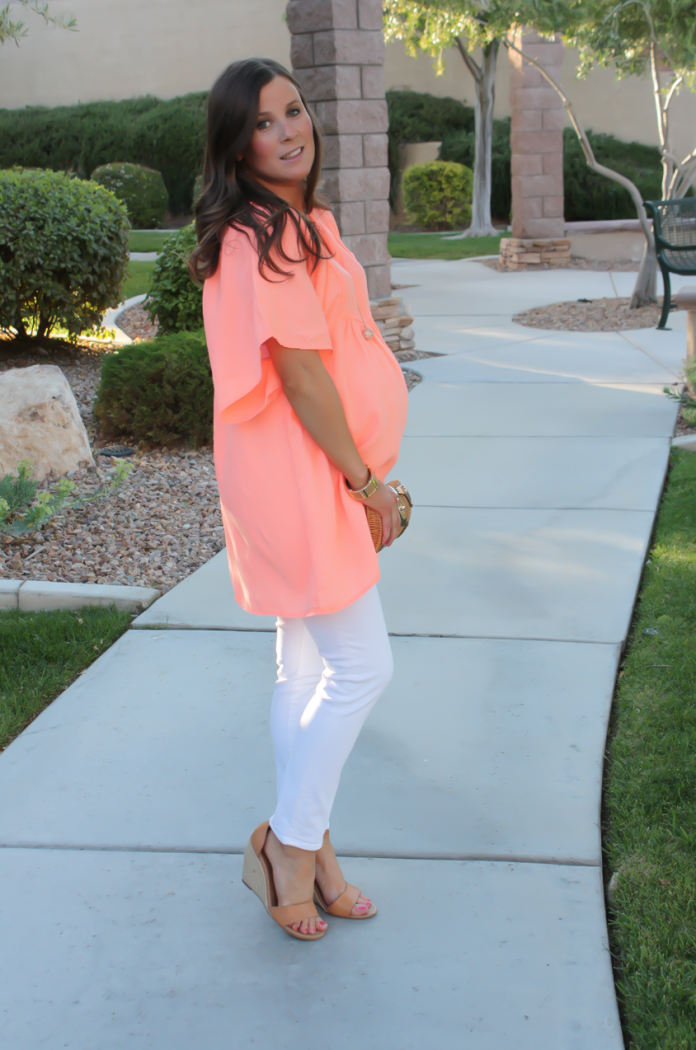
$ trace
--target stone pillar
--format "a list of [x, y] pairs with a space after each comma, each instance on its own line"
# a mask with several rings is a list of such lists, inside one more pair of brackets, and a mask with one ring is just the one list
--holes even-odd
[[[512, 238], [501, 241], [501, 263], [511, 268], [521, 265], [562, 265], [570, 260], [570, 240], [565, 238], [563, 183], [563, 105], [559, 96], [538, 70], [527, 62], [516, 52], [509, 50], [510, 70], [512, 207]], [[563, 45], [560, 37], [550, 40], [539, 37], [536, 33], [519, 31], [514, 38], [515, 45], [541, 63], [556, 82], [560, 84], [563, 53]]]
[[292, 68], [324, 131], [325, 141], [323, 194], [330, 202], [344, 241], [366, 269], [370, 298], [375, 299], [391, 295], [390, 260], [387, 249], [387, 235], [389, 228], [389, 173], [387, 165], [387, 136], [388, 120], [384, 81], [384, 48], [382, 6], [381, 0], [289, 0], [286, 8], [291, 40]]

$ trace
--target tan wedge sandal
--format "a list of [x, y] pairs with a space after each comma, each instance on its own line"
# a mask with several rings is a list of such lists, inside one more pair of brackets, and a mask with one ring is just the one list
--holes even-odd
[[267, 821], [258, 826], [252, 834], [244, 854], [243, 883], [256, 894], [265, 906], [270, 916], [292, 937], [303, 940], [319, 940], [325, 935], [326, 930], [319, 931], [314, 934], [306, 934], [292, 928], [291, 924], [313, 918], [318, 918], [318, 914], [312, 900], [285, 906], [278, 906], [271, 863], [265, 853], [264, 848], [269, 828], [269, 822]]
[[314, 889], [314, 901], [329, 915], [353, 919], [364, 919], [372, 917], [378, 912], [375, 906], [372, 902], [368, 911], [361, 915], [352, 914], [353, 909], [362, 893], [360, 889], [347, 883], [345, 889], [331, 905], [327, 905], [317, 882], [315, 880]]

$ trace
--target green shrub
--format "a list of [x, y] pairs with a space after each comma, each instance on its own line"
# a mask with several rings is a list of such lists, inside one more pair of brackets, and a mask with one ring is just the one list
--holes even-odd
[[472, 108], [450, 97], [439, 97], [420, 92], [392, 90], [386, 93], [389, 120], [388, 139], [388, 161], [390, 173], [390, 205], [395, 208], [400, 175], [399, 164], [399, 145], [405, 143], [442, 141], [446, 135], [456, 132], [472, 132], [474, 127], [474, 112]]
[[32, 332], [42, 338], [58, 326], [74, 338], [84, 331], [98, 329], [104, 309], [117, 305], [128, 261], [129, 224], [125, 208], [112, 193], [98, 185], [57, 172], [12, 170], [0, 172], [0, 329], [14, 328], [20, 336]]
[[162, 221], [166, 212], [168, 197], [163, 178], [159, 172], [141, 165], [114, 162], [94, 169], [90, 179], [111, 190], [126, 206], [131, 224], [135, 229], [148, 229], [158, 227]]
[[473, 173], [468, 167], [452, 162], [435, 161], [408, 167], [403, 176], [403, 188], [404, 200], [410, 220], [425, 227], [443, 230], [461, 227], [471, 220], [471, 206], [473, 190]]
[[194, 179], [200, 170], [205, 140], [206, 93], [201, 92], [164, 101], [153, 97], [91, 103], [51, 108], [33, 107], [0, 111], [0, 169], [16, 165], [74, 172], [83, 178], [89, 178], [96, 167], [109, 163], [125, 161], [144, 165], [161, 172], [169, 197], [169, 210], [174, 214], [190, 213]]
[[[564, 130], [564, 207], [566, 221], [636, 218], [636, 210], [628, 191], [615, 182], [594, 172], [587, 166], [580, 143], [574, 131], [569, 128]], [[611, 135], [589, 132], [588, 136], [597, 160], [631, 179], [636, 185], [644, 200], [661, 199], [662, 168], [658, 149], [635, 142], [624, 142]]]
[[127, 345], [104, 359], [94, 412], [106, 436], [128, 435], [136, 440], [161, 445], [186, 444], [194, 448], [212, 441], [213, 384], [203, 329], [195, 332], [184, 332], [158, 337], [153, 341]]
[[[510, 222], [511, 202], [511, 161], [510, 138], [510, 118], [495, 119], [493, 125], [492, 158], [491, 213], [494, 218], [506, 222]], [[473, 169], [475, 154], [475, 137], [473, 131], [456, 131], [445, 133], [439, 153], [439, 159], [460, 163]]]
[[[592, 171], [586, 164], [579, 141], [573, 129], [564, 129], [564, 192], [566, 221], [603, 220], [636, 217], [635, 207], [628, 192], [618, 184]], [[589, 131], [588, 136], [598, 160], [630, 178], [636, 183], [644, 199], [660, 199], [662, 171], [658, 149], [635, 142], [623, 142], [613, 136]], [[498, 220], [509, 221], [511, 206], [511, 181], [510, 118], [494, 121], [492, 152], [492, 180], [491, 213]], [[439, 158], [474, 166], [474, 133], [457, 131], [446, 134], [442, 141]]]
[[155, 265], [149, 295], [144, 305], [152, 320], [157, 319], [162, 335], [179, 331], [191, 331], [199, 328], [203, 325], [202, 304], [202, 288], [191, 280], [187, 267], [188, 256], [197, 244], [195, 226], [192, 222], [167, 239]]

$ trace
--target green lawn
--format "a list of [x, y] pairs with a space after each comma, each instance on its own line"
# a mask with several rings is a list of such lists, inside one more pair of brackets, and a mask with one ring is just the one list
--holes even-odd
[[398, 258], [426, 259], [433, 258], [452, 260], [483, 255], [498, 255], [501, 237], [509, 235], [448, 240], [447, 234], [435, 233], [389, 233], [388, 238], [388, 250], [393, 257]]
[[34, 613], [4, 611], [0, 613], [0, 750], [16, 736], [84, 670], [126, 630], [131, 620], [130, 613], [96, 607], [73, 611], [57, 611]]
[[149, 261], [131, 260], [128, 267], [127, 276], [121, 294], [123, 300], [135, 296], [147, 293], [149, 290], [155, 263], [154, 261]]
[[131, 231], [129, 238], [129, 250], [132, 252], [148, 252], [161, 250], [167, 238], [177, 231], [168, 230], [166, 231], [147, 232], [137, 231]]
[[696, 1050], [696, 454], [672, 451], [670, 477], [658, 518], [653, 546], [648, 558], [614, 703], [606, 763], [603, 818], [606, 879], [617, 873], [616, 887], [609, 913], [611, 946], [628, 1045], [635, 1050]]

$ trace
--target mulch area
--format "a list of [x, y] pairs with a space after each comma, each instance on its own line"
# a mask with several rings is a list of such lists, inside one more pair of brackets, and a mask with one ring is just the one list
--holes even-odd
[[150, 319], [149, 315], [142, 305], [136, 305], [121, 312], [115, 319], [116, 325], [134, 341], [147, 341], [156, 338], [159, 326], [155, 320], [154, 324]]
[[659, 320], [661, 309], [661, 302], [633, 310], [629, 308], [630, 298], [603, 298], [594, 300], [579, 299], [573, 302], [562, 302], [525, 311], [512, 317], [516, 323], [540, 329], [588, 332], [604, 332], [656, 327]]
[[[196, 450], [151, 448], [140, 444], [135, 455], [127, 460], [133, 469], [120, 488], [102, 500], [71, 509], [45, 524], [39, 532], [20, 537], [0, 536], [0, 578], [79, 583], [121, 584], [154, 587], [164, 592], [196, 570], [225, 546], [211, 446]], [[14, 354], [6, 342], [0, 355], [0, 370], [39, 364], [55, 364], [63, 371], [72, 389], [89, 436], [96, 467], [77, 471], [71, 478], [77, 486], [74, 497], [88, 497], [112, 481], [118, 460], [98, 454], [100, 449], [116, 444], [101, 437], [91, 411], [104, 357], [118, 348], [113, 344], [83, 344], [74, 349], [66, 345], [50, 350], [33, 348]], [[395, 354], [402, 363], [438, 355], [408, 349]], [[421, 381], [421, 376], [411, 370], [403, 369], [409, 391]], [[122, 437], [117, 443], [134, 444]], [[39, 488], [51, 488], [50, 481]]]

